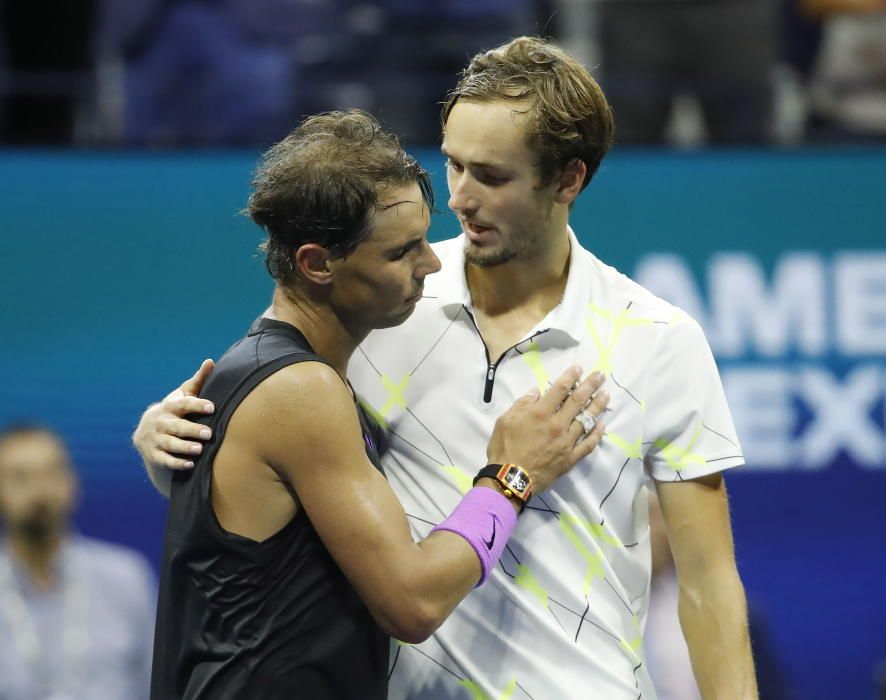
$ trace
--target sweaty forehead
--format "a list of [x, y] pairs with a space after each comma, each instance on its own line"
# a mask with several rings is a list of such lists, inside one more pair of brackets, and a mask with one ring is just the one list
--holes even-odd
[[528, 144], [526, 111], [530, 105], [525, 101], [507, 101], [499, 100], [479, 102], [461, 99], [455, 104], [450, 113], [444, 129], [442, 151], [448, 156], [466, 164], [512, 166], [516, 163], [532, 161], [532, 153]]
[[395, 188], [385, 193], [379, 200], [381, 207], [373, 216], [372, 231], [369, 239], [384, 244], [423, 235], [430, 223], [430, 214], [418, 184], [413, 184]]
[[423, 203], [423, 199], [421, 189], [417, 182], [413, 182], [386, 188], [378, 194], [378, 201], [383, 211], [387, 209], [395, 208], [403, 204]]

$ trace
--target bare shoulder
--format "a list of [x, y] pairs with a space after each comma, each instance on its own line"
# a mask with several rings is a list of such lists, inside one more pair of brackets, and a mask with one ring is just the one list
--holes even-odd
[[316, 441], [326, 439], [331, 432], [318, 427], [336, 420], [346, 420], [349, 393], [343, 382], [331, 368], [319, 362], [311, 361], [284, 366], [265, 378], [247, 394], [233, 412], [212, 468], [212, 504], [219, 522], [226, 530], [256, 541], [262, 541], [282, 528], [305, 503], [297, 480], [311, 477], [316, 471]]
[[311, 412], [318, 409], [354, 406], [347, 386], [335, 370], [330, 366], [318, 361], [306, 361], [289, 365], [272, 374], [259, 384], [253, 392], [258, 399], [284, 411], [292, 410], [298, 413]]
[[308, 361], [286, 366], [265, 379], [251, 392], [238, 409], [241, 428], [263, 438], [257, 446], [265, 462], [287, 471], [293, 454], [318, 454], [328, 451], [340, 452], [347, 444], [362, 445], [360, 426], [353, 397], [345, 383], [334, 369], [320, 362]]

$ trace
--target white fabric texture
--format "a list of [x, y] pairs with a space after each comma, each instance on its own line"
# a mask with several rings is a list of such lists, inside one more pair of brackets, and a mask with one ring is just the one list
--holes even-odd
[[[412, 317], [402, 326], [372, 333], [352, 358], [348, 374], [366, 405], [390, 432], [390, 450], [383, 460], [388, 478], [407, 511], [415, 537], [423, 537], [454, 508], [485, 460], [486, 445], [497, 417], [535, 385], [543, 390], [573, 363], [582, 364], [585, 374], [602, 369], [612, 399], [604, 417], [607, 433], [597, 449], [545, 493], [533, 497], [488, 583], [468, 596], [428, 642], [418, 645], [394, 645], [389, 699], [444, 700], [463, 698], [654, 700], [655, 694], [642, 657], [642, 632], [648, 603], [650, 566], [647, 490], [651, 478], [667, 481], [691, 479], [744, 463], [714, 361], [699, 325], [680, 310], [659, 299], [582, 248], [570, 230], [571, 252], [567, 286], [561, 303], [517, 345], [489, 363], [485, 347], [472, 318], [470, 297], [465, 280], [462, 236], [434, 245], [444, 270], [426, 279], [424, 296]], [[493, 374], [491, 401], [483, 398]]]

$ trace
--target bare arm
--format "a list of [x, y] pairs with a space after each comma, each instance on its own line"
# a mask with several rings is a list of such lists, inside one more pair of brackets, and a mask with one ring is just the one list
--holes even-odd
[[748, 631], [745, 593], [736, 568], [725, 484], [719, 473], [694, 480], [670, 483], [655, 482], [680, 585], [679, 616], [690, 654], [693, 669], [703, 700], [757, 700], [758, 693]]
[[[413, 541], [405, 512], [384, 476], [368, 461], [352, 397], [338, 375], [325, 365], [303, 363], [282, 369], [256, 388], [237, 410], [251, 411], [246, 421], [240, 415], [242, 428], [261, 437], [256, 444], [262, 459], [290, 484], [323, 542], [385, 632], [407, 642], [418, 642], [428, 637], [478, 581], [481, 572], [477, 554], [463, 538], [450, 532], [435, 532], [419, 543]], [[577, 411], [567, 393], [577, 375], [559, 380], [543, 398], [526, 396], [499, 420], [489, 448], [489, 459], [525, 464], [540, 491], [597, 445], [602, 429], [582, 439], [581, 425], [572, 419]], [[575, 393], [581, 403], [588, 399], [598, 382], [586, 382]], [[605, 401], [605, 391], [601, 393], [591, 411], [599, 414]]]

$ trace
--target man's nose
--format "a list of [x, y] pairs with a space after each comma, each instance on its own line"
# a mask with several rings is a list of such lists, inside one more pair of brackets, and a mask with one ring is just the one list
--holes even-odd
[[460, 211], [465, 212], [475, 211], [479, 206], [479, 202], [473, 190], [467, 173], [462, 173], [458, 178], [453, 180], [450, 184], [450, 196], [448, 204], [451, 210], [458, 212]]

